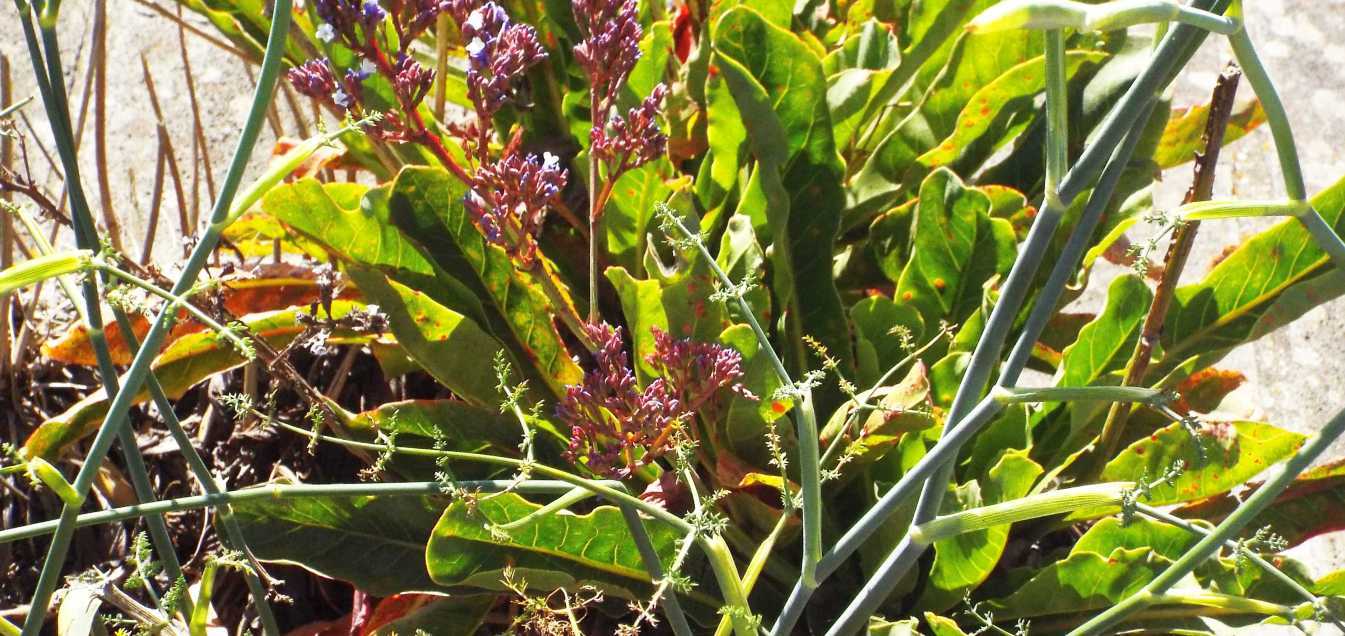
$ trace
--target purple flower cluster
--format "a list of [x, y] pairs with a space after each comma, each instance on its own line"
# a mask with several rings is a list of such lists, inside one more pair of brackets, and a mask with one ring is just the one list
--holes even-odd
[[662, 155], [665, 151], [668, 137], [662, 132], [657, 119], [667, 92], [666, 85], [658, 84], [641, 104], [629, 110], [628, 115], [624, 118], [619, 115], [611, 116], [606, 131], [596, 127], [591, 130], [592, 151], [594, 155], [614, 168], [609, 171], [617, 174], [644, 164]]
[[524, 267], [531, 265], [537, 253], [536, 236], [540, 231], [549, 204], [567, 184], [567, 172], [560, 167], [558, 157], [546, 152], [541, 159], [531, 154], [525, 156], [517, 152], [507, 152], [504, 156], [493, 162], [478, 167], [473, 177], [475, 184], [465, 200], [465, 206], [480, 230], [489, 242], [502, 246]]
[[322, 23], [319, 27], [318, 34], [321, 39], [329, 42], [339, 37], [349, 48], [358, 49], [368, 40], [387, 17], [387, 13], [377, 0], [314, 0], [314, 8]]
[[394, 68], [394, 76], [393, 81], [394, 89], [411, 104], [419, 104], [428, 93], [433, 84], [435, 72], [422, 66], [409, 55], [402, 55]]
[[576, 60], [589, 77], [591, 88], [596, 95], [601, 95], [610, 107], [640, 56], [639, 43], [643, 34], [636, 12], [636, 0], [573, 0], [572, 7], [575, 18], [585, 39], [573, 48]]
[[494, 2], [487, 2], [472, 12], [460, 25], [469, 63], [466, 79], [469, 99], [474, 103], [479, 127], [489, 127], [489, 119], [500, 109], [513, 93], [513, 86], [530, 68], [548, 57], [538, 38], [535, 29], [528, 25], [513, 22], [502, 7]]
[[571, 461], [584, 464], [596, 473], [622, 478], [638, 468], [653, 463], [671, 448], [674, 433], [721, 389], [727, 388], [747, 397], [753, 396], [737, 382], [742, 375], [741, 356], [732, 350], [718, 345], [676, 339], [655, 328], [655, 352], [647, 359], [662, 375], [640, 390], [629, 364], [624, 341], [619, 330], [603, 323], [586, 325], [587, 336], [600, 345], [594, 355], [596, 364], [579, 385], [570, 386], [557, 408], [557, 417], [570, 427], [571, 438], [566, 455]]
[[[625, 172], [638, 167], [662, 155], [666, 151], [667, 140], [657, 121], [668, 89], [661, 83], [644, 100], [624, 117], [612, 113], [631, 72], [641, 55], [639, 47], [642, 31], [637, 15], [635, 0], [572, 0], [572, 8], [584, 38], [574, 49], [576, 60], [587, 74], [591, 92], [592, 125], [590, 136], [593, 157], [605, 167], [605, 178], [612, 183]], [[605, 201], [597, 201], [591, 211], [597, 215]]]

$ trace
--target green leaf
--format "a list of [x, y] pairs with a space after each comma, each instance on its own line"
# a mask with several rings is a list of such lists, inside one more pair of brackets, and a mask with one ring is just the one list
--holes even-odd
[[1057, 385], [1065, 387], [1087, 386], [1101, 382], [1109, 373], [1121, 369], [1129, 358], [1151, 301], [1152, 293], [1141, 278], [1132, 274], [1118, 276], [1109, 286], [1106, 305], [1100, 315], [1081, 329], [1077, 340], [1064, 350]]
[[[1166, 318], [1161, 340], [1165, 355], [1162, 362], [1151, 371], [1150, 377], [1161, 377], [1189, 359], [1197, 359], [1187, 372], [1193, 372], [1216, 362], [1232, 348], [1266, 334], [1300, 316], [1305, 312], [1345, 292], [1345, 278], [1324, 276], [1333, 269], [1327, 257], [1297, 220], [1289, 219], [1247, 240], [1214, 268], [1198, 283], [1179, 287]], [[1311, 198], [1312, 205], [1338, 233], [1345, 233], [1345, 179]]]
[[353, 264], [347, 271], [369, 301], [377, 304], [388, 317], [390, 327], [407, 353], [439, 382], [470, 403], [480, 406], [496, 404], [500, 399], [493, 374], [483, 367], [504, 347], [470, 319], [436, 302], [423, 292], [410, 288], [372, 269]]
[[425, 564], [426, 543], [442, 508], [432, 497], [321, 496], [290, 499], [252, 499], [233, 504], [233, 510], [251, 550], [260, 560], [295, 564], [326, 577], [343, 580], [372, 595], [383, 596], [405, 592], [445, 592], [430, 577]]
[[666, 183], [676, 174], [672, 164], [665, 158], [660, 158], [623, 174], [617, 181], [600, 222], [605, 240], [605, 249], [614, 263], [637, 272], [645, 251], [646, 240], [656, 204], [667, 201], [674, 191]]
[[[1023, 118], [1024, 113], [1034, 113], [1038, 109], [1033, 98], [1045, 89], [1044, 57], [1036, 57], [1011, 68], [992, 81], [980, 87], [970, 98], [959, 114], [952, 132], [937, 146], [919, 157], [918, 162], [931, 169], [943, 166], [956, 166], [957, 171], [963, 174], [972, 174], [997, 150], [1019, 135], [1031, 122], [1031, 118]], [[1088, 51], [1068, 51], [1065, 57], [1065, 73], [1071, 78], [1082, 69], [1095, 65], [1106, 58], [1103, 53]]]
[[[1174, 109], [1159, 142], [1154, 158], [1161, 169], [1167, 169], [1192, 161], [1204, 145], [1202, 138], [1209, 118], [1210, 106], [1209, 102], [1186, 108]], [[1259, 100], [1254, 99], [1248, 102], [1237, 105], [1230, 117], [1224, 138], [1225, 146], [1241, 138], [1266, 121], [1266, 115]]]
[[[1262, 528], [1268, 527], [1292, 547], [1318, 535], [1345, 529], [1345, 461], [1337, 461], [1308, 471], [1297, 478], [1272, 504], [1245, 526], [1244, 534], [1252, 535]], [[1176, 512], [1182, 517], [1204, 519], [1216, 524], [1237, 509], [1241, 502], [1230, 495], [1223, 495], [1182, 508]], [[1259, 484], [1250, 484], [1248, 489], [1253, 492]], [[1345, 595], [1345, 589], [1332, 594]]]
[[738, 186], [747, 140], [747, 131], [742, 117], [725, 81], [716, 74], [706, 81], [706, 134], [708, 149], [695, 185], [697, 196], [705, 212], [702, 218], [702, 231], [716, 227], [716, 221], [723, 215], [726, 208], [736, 203], [735, 191]]
[[916, 308], [907, 304], [899, 304], [884, 296], [870, 296], [858, 302], [851, 308], [850, 315], [855, 328], [856, 348], [860, 371], [859, 380], [861, 384], [867, 385], [876, 381], [890, 368], [908, 355], [908, 348], [918, 347], [924, 336], [924, 322]]
[[605, 274], [617, 291], [635, 354], [634, 366], [644, 380], [655, 378], [654, 368], [646, 358], [654, 352], [653, 328], [661, 329], [678, 338], [691, 338], [703, 341], [713, 341], [727, 324], [720, 304], [709, 301], [708, 296], [714, 291], [712, 278], [706, 265], [698, 259], [675, 271], [664, 280], [652, 279], [638, 280], [622, 267], [609, 267]]
[[934, 427], [938, 422], [933, 413], [929, 383], [924, 365], [917, 361], [910, 368], [904, 379], [890, 386], [879, 387], [868, 398], [876, 402], [876, 408], [858, 416], [861, 432], [858, 441], [850, 431], [843, 428], [854, 411], [856, 402], [848, 401], [832, 414], [821, 433], [821, 443], [826, 447], [845, 429], [843, 444], [854, 451], [854, 461], [860, 464], [871, 463], [879, 459], [895, 446], [906, 433]]
[[[378, 443], [377, 433], [395, 437], [396, 445], [404, 447], [431, 448], [454, 451], [481, 453], [518, 458], [522, 432], [519, 422], [512, 414], [501, 414], [498, 408], [476, 406], [460, 400], [446, 399], [431, 400], [426, 399], [390, 402], [357, 414], [347, 426], [352, 433], [365, 440]], [[432, 458], [396, 454], [390, 464], [398, 474], [408, 478], [431, 480], [438, 469]], [[540, 434], [534, 438], [541, 451], [554, 451], [551, 456], [558, 458], [569, 438], [560, 434], [554, 424], [544, 419], [529, 417], [529, 425]], [[466, 479], [491, 478], [500, 472], [497, 467], [466, 466], [454, 467], [455, 476]]]
[[1151, 499], [1145, 502], [1156, 506], [1202, 499], [1220, 494], [1246, 482], [1274, 464], [1292, 455], [1302, 444], [1306, 437], [1263, 423], [1240, 421], [1213, 423], [1204, 427], [1201, 436], [1206, 458], [1203, 465], [1194, 439], [1182, 425], [1176, 423], [1130, 445], [1104, 467], [1100, 481], [1137, 481], [1142, 478], [1152, 481], [1165, 473], [1174, 462], [1179, 460], [1185, 462], [1185, 471], [1175, 479], [1173, 485], [1162, 484], [1153, 488]]
[[[240, 367], [248, 361], [230, 343], [212, 331], [202, 331], [183, 335], [163, 350], [151, 365], [169, 399], [177, 399], [198, 383], [217, 374]], [[43, 422], [25, 441], [22, 453], [28, 457], [55, 458], [68, 446], [97, 430], [107, 410], [108, 402], [103, 391], [99, 390], [67, 408], [64, 412]], [[273, 348], [282, 349], [307, 329], [299, 317], [308, 315], [306, 309], [291, 308], [245, 316], [241, 320], [254, 335], [263, 339]], [[338, 319], [357, 309], [363, 309], [363, 303], [346, 300], [335, 300], [331, 306], [331, 318]], [[368, 341], [368, 336], [357, 336], [352, 341], [350, 333], [334, 333], [329, 343]], [[135, 397], [136, 404], [149, 399], [148, 389], [142, 389]], [[322, 311], [321, 318], [329, 317]]]
[[918, 309], [926, 326], [938, 324], [944, 320], [958, 324], [982, 305], [984, 283], [994, 275], [1006, 273], [1011, 266], [1016, 249], [1012, 228], [1007, 220], [989, 218], [990, 199], [981, 192], [965, 186], [950, 170], [938, 169], [926, 178], [920, 188], [920, 197], [913, 218], [913, 246], [910, 259], [906, 264], [897, 283], [895, 298]]
[[1199, 540], [1200, 536], [1175, 526], [1143, 517], [1135, 517], [1127, 523], [1116, 517], [1108, 517], [1097, 522], [1074, 544], [1071, 553], [1090, 552], [1101, 554], [1109, 554], [1119, 548], [1130, 550], [1146, 548], [1167, 559], [1175, 561]]
[[271, 189], [262, 201], [263, 209], [306, 240], [322, 247], [326, 258], [376, 268], [403, 284], [427, 293], [440, 302], [479, 321], [486, 320], [480, 298], [458, 280], [440, 270], [392, 222], [386, 202], [390, 188], [369, 189], [355, 184], [324, 185], [312, 178]]
[[[550, 303], [532, 273], [519, 270], [502, 248], [487, 243], [472, 222], [462, 203], [467, 188], [442, 169], [408, 167], [398, 175], [388, 200], [389, 218], [411, 242], [424, 246], [423, 253], [448, 276], [463, 282], [474, 298], [486, 304], [482, 311], [484, 321], [469, 313], [500, 340], [507, 343], [514, 358], [524, 362], [540, 376], [555, 395], [563, 394], [564, 386], [578, 382], [583, 374], [567, 351], [552, 317]], [[461, 313], [465, 310], [450, 306]]]
[[[571, 591], [584, 584], [596, 584], [606, 595], [639, 600], [649, 589], [650, 578], [619, 509], [604, 505], [585, 515], [563, 513], [545, 516], [508, 534], [497, 526], [523, 518], [541, 507], [512, 492], [494, 496], [482, 496], [473, 503], [455, 500], [443, 513], [434, 529], [424, 556], [431, 578], [442, 585], [461, 585], [496, 590], [504, 589], [500, 579], [504, 568], [513, 566], [518, 580], [527, 580], [529, 587], [543, 592], [563, 588]], [[678, 534], [665, 524], [647, 524], [652, 542], [664, 563], [671, 563]]]
[[718, 66], [741, 113], [758, 167], [757, 172], [766, 201], [772, 247], [772, 286], [783, 327], [784, 359], [795, 374], [812, 366], [801, 338], [805, 333], [819, 339], [845, 367], [853, 367], [853, 358], [846, 320], [831, 273], [832, 256], [844, 199], [841, 184], [843, 167], [835, 148], [825, 100], [826, 85], [820, 62], [810, 48], [794, 34], [775, 26], [750, 8], [736, 7], [723, 15], [714, 33]]
[[1118, 547], [1107, 555], [1090, 552], [1073, 552], [1064, 560], [1053, 563], [1044, 568], [1008, 597], [990, 602], [997, 619], [1006, 619], [1078, 612], [1106, 607], [1137, 591], [1155, 577], [1159, 569], [1165, 567], [1167, 560], [1155, 556], [1149, 548], [1128, 549]]
[[[935, 611], [941, 611], [956, 604], [987, 578], [998, 563], [1008, 539], [1010, 526], [1005, 525], [963, 534], [936, 542], [934, 546], [936, 554], [925, 591], [918, 605]], [[942, 510], [951, 512], [1000, 503], [1021, 497], [1028, 493], [1036, 479], [1043, 471], [1042, 467], [1027, 457], [1026, 451], [1008, 451], [1003, 454], [997, 464], [985, 475], [956, 489], [956, 506], [946, 500]]]

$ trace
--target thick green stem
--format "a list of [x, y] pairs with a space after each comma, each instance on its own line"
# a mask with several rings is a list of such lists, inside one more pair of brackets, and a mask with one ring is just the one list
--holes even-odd
[[[64, 173], [70, 200], [75, 241], [81, 249], [91, 251], [99, 249], [97, 230], [82, 187], [74, 137], [71, 125], [56, 27], [60, 4], [53, 0], [42, 7], [40, 22], [42, 48], [40, 52], [33, 37], [30, 15], [20, 3], [19, 8], [35, 76]], [[83, 309], [81, 316], [86, 324], [99, 371], [100, 381], [107, 396], [117, 395], [118, 378], [104, 334], [97, 279], [90, 274], [82, 282]], [[126, 469], [136, 496], [142, 503], [155, 499], [147, 469], [127, 419], [124, 415], [112, 421], [111, 427], [124, 448]], [[170, 581], [182, 576], [181, 568], [165, 522], [162, 517], [150, 517], [146, 522], [154, 548]], [[33, 599], [33, 607], [44, 607], [55, 588], [64, 555], [54, 561], [49, 556], [43, 567]], [[24, 633], [33, 633], [41, 627], [46, 612], [36, 612], [26, 617]], [[65, 507], [79, 508], [88, 491], [87, 487], [81, 489], [78, 478], [72, 488], [78, 497], [66, 498]], [[181, 596], [181, 610], [188, 616], [193, 609], [190, 594]], [[81, 468], [81, 474], [101, 467], [102, 457]], [[123, 319], [119, 328], [127, 329]]]
[[911, 534], [914, 541], [928, 545], [944, 539], [963, 534], [1027, 520], [1067, 513], [1090, 508], [1120, 504], [1125, 492], [1135, 486], [1131, 482], [1114, 482], [1057, 490], [941, 516], [912, 528]]
[[[212, 224], [198, 242], [172, 291], [176, 296], [190, 289], [218, 242], [221, 229], [217, 224], [226, 218], [255, 144], [273, 92], [280, 68], [291, 17], [291, 0], [277, 0], [257, 88], [233, 158], [212, 213]], [[126, 375], [125, 385], [115, 393], [109, 392], [111, 403], [103, 422], [88, 451], [85, 462], [73, 484], [77, 492], [87, 493], [100, 465], [110, 449], [115, 437], [121, 433], [126, 415], [142, 385], [175, 316], [175, 307], [161, 311], [149, 330]], [[69, 547], [69, 538], [73, 531], [71, 525], [79, 513], [76, 507], [66, 506], [61, 516], [62, 529], [51, 544], [32, 598], [34, 608], [45, 608], [59, 581], [59, 574]], [[23, 636], [37, 636], [46, 613], [42, 611], [33, 611], [25, 621]], [[45, 11], [42, 25], [54, 27], [54, 11], [49, 21]], [[266, 626], [268, 633], [279, 634], [273, 623]]]
[[1047, 206], [1062, 210], [1067, 209], [1068, 205], [1060, 199], [1059, 187], [1068, 163], [1068, 87], [1065, 65], [1064, 36], [1060, 29], [1051, 29], [1046, 32], [1045, 69], [1047, 137], [1045, 159], [1044, 195]]

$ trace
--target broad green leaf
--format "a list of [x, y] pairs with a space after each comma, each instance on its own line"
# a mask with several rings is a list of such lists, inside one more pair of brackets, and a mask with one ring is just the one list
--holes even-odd
[[392, 222], [386, 203], [389, 189], [385, 187], [370, 190], [361, 186], [357, 195], [347, 183], [341, 187], [324, 185], [313, 179], [305, 179], [270, 190], [263, 200], [262, 208], [305, 239], [323, 247], [327, 258], [377, 269], [404, 284], [431, 295], [439, 302], [484, 322], [485, 316], [480, 298], [462, 283], [438, 269]]
[[739, 6], [722, 16], [714, 34], [718, 66], [742, 115], [766, 199], [773, 255], [772, 284], [782, 328], [786, 364], [796, 374], [811, 366], [801, 338], [805, 333], [821, 341], [846, 368], [852, 367], [853, 359], [847, 325], [831, 272], [833, 249], [844, 199], [841, 186], [843, 167], [835, 148], [824, 98], [826, 87], [819, 60], [806, 44], [790, 32], [774, 26], [753, 10]]
[[925, 620], [934, 636], [967, 636], [965, 632], [960, 628], [956, 621], [946, 617], [940, 616], [931, 612], [925, 612], [924, 616]]
[[353, 264], [347, 271], [369, 301], [377, 304], [388, 317], [390, 327], [407, 353], [439, 382], [470, 403], [480, 406], [496, 404], [500, 399], [494, 376], [484, 367], [504, 346], [470, 319], [436, 302], [424, 293], [406, 286], [372, 269]]
[[1183, 528], [1137, 516], [1126, 523], [1116, 517], [1105, 518], [1094, 524], [1073, 546], [1071, 553], [1090, 552], [1108, 555], [1118, 548], [1131, 549], [1150, 548], [1154, 553], [1170, 560], [1176, 560], [1201, 538]]
[[[184, 335], [165, 348], [151, 366], [169, 398], [177, 399], [193, 386], [212, 376], [241, 366], [248, 361], [229, 343], [210, 330]], [[52, 459], [68, 446], [96, 431], [107, 411], [108, 401], [100, 389], [44, 422], [27, 438], [22, 451], [25, 456]], [[241, 319], [254, 335], [263, 339], [273, 348], [282, 349], [307, 329], [298, 316], [308, 316], [307, 308], [292, 308], [246, 316]], [[338, 299], [331, 304], [331, 318], [338, 319], [364, 307], [363, 303]], [[351, 338], [351, 333], [336, 333], [327, 341], [331, 343], [366, 341], [368, 336]], [[136, 394], [135, 403], [149, 400], [148, 389]], [[319, 317], [327, 319], [327, 313], [319, 309]]]
[[868, 636], [917, 636], [920, 632], [918, 619], [910, 618], [894, 622], [875, 617], [871, 617], [867, 629]]
[[944, 320], [958, 324], [982, 305], [984, 283], [995, 275], [1005, 273], [1011, 267], [1016, 248], [1012, 228], [1007, 220], [989, 218], [990, 201], [982, 192], [965, 186], [951, 171], [940, 169], [930, 174], [920, 186], [920, 197], [914, 212], [911, 255], [897, 282], [895, 297], [900, 303], [914, 306], [919, 311], [926, 326], [938, 324]]
[[706, 133], [708, 149], [695, 185], [697, 196], [705, 210], [701, 229], [705, 231], [716, 226], [717, 220], [725, 214], [725, 209], [736, 203], [735, 191], [737, 187], [744, 157], [747, 134], [742, 117], [725, 81], [716, 74], [706, 81]]
[[910, 351], [922, 343], [924, 336], [924, 322], [918, 310], [908, 304], [898, 304], [885, 296], [875, 295], [861, 300], [851, 308], [850, 315], [855, 328], [857, 357], [859, 362], [859, 379], [861, 384], [867, 385], [877, 381], [886, 371], [906, 357]]
[[[975, 92], [958, 115], [954, 130], [936, 147], [920, 156], [917, 161], [931, 169], [943, 166], [956, 166], [959, 173], [972, 174], [994, 152], [1022, 132], [1032, 120], [1020, 116], [1025, 112], [1038, 110], [1033, 97], [1045, 89], [1044, 58], [1038, 57], [1026, 61], [1008, 70]], [[1066, 53], [1065, 70], [1067, 77], [1072, 77], [1081, 69], [1095, 64], [1106, 58], [1103, 53], [1088, 51], [1070, 51]]]
[[[1154, 158], [1160, 168], [1167, 169], [1192, 161], [1203, 146], [1202, 138], [1209, 118], [1210, 104], [1206, 103], [1173, 110], [1158, 146]], [[1229, 144], [1239, 139], [1266, 121], [1266, 115], [1259, 100], [1254, 99], [1236, 106], [1230, 117], [1224, 136], [1224, 145]]]
[[998, 619], [1008, 619], [1078, 612], [1106, 607], [1137, 591], [1155, 577], [1160, 569], [1166, 566], [1166, 560], [1156, 556], [1147, 548], [1127, 549], [1118, 547], [1107, 555], [1090, 552], [1074, 552], [1064, 560], [1048, 565], [1008, 597], [990, 602]]
[[1129, 526], [1112, 517], [1094, 524], [1075, 544], [1066, 558], [1044, 567], [1024, 583], [1017, 585], [1008, 597], [990, 603], [997, 617], [1014, 618], [1078, 612], [1101, 607], [1117, 602], [1151, 580], [1155, 575], [1196, 540], [1183, 530], [1137, 518]]
[[251, 550], [260, 560], [295, 564], [326, 577], [344, 580], [375, 597], [407, 592], [446, 592], [431, 579], [425, 565], [426, 544], [442, 509], [442, 498], [424, 497], [322, 496], [291, 499], [253, 499], [235, 503], [233, 510]]
[[[554, 394], [563, 394], [564, 386], [579, 382], [582, 373], [566, 349], [552, 316], [551, 304], [531, 272], [520, 271], [501, 248], [488, 244], [472, 222], [462, 203], [467, 189], [444, 170], [409, 167], [399, 173], [388, 199], [389, 218], [411, 242], [423, 246], [423, 254], [449, 276], [464, 283], [474, 297], [485, 303], [483, 326], [508, 346], [514, 357], [535, 369]], [[460, 312], [469, 313], [462, 309], [450, 307]]]
[[[378, 440], [377, 435], [394, 436], [396, 444], [401, 446], [481, 453], [518, 458], [522, 432], [519, 422], [512, 414], [501, 414], [498, 408], [475, 406], [460, 400], [409, 400], [390, 402], [357, 414], [347, 426], [357, 436], [373, 441]], [[529, 417], [529, 425], [538, 434], [533, 438], [539, 449], [546, 451], [550, 445], [557, 455], [569, 437], [560, 435], [554, 424], [542, 419]], [[392, 459], [392, 465], [402, 475], [413, 474], [431, 480], [437, 469], [432, 458], [399, 456]], [[487, 478], [499, 469], [476, 471], [479, 467], [465, 466], [454, 471], [462, 479]]]
[[1100, 315], [1081, 329], [1077, 340], [1064, 350], [1057, 385], [1068, 387], [1086, 386], [1101, 383], [1108, 374], [1122, 368], [1130, 356], [1151, 300], [1152, 293], [1142, 279], [1132, 274], [1118, 276], [1109, 286], [1106, 305]]
[[[1165, 355], [1163, 362], [1152, 371], [1150, 377], [1161, 377], [1190, 358], [1198, 358], [1191, 372], [1213, 364], [1232, 348], [1261, 336], [1301, 316], [1304, 312], [1345, 292], [1345, 278], [1325, 275], [1333, 269], [1325, 254], [1296, 220], [1289, 219], [1249, 239], [1216, 266], [1198, 283], [1179, 287], [1166, 318], [1161, 340]], [[1345, 179], [1311, 198], [1312, 205], [1338, 233], [1345, 233]]]
[[[963, 534], [934, 543], [935, 557], [926, 589], [919, 602], [921, 606], [938, 612], [954, 605], [985, 580], [998, 563], [1008, 539], [1010, 526], [1004, 525]], [[997, 464], [984, 476], [957, 489], [956, 506], [951, 506], [947, 500], [942, 510], [949, 512], [1005, 502], [1026, 495], [1044, 469], [1027, 457], [1026, 451], [1010, 451], [1004, 453]]]
[[[1245, 534], [1250, 535], [1267, 526], [1292, 546], [1318, 535], [1345, 529], [1345, 461], [1338, 461], [1307, 471], [1296, 479], [1275, 501], [1246, 526]], [[1217, 524], [1241, 504], [1235, 497], [1224, 495], [1182, 508], [1176, 513], [1183, 517], [1204, 519]], [[1251, 484], [1248, 491], [1254, 491], [1259, 484]], [[1345, 588], [1332, 594], [1345, 595]]]
[[[518, 580], [526, 580], [531, 589], [547, 592], [561, 587], [570, 590], [585, 584], [598, 585], [607, 595], [634, 600], [642, 597], [649, 589], [650, 578], [619, 509], [604, 505], [583, 516], [567, 512], [542, 517], [524, 527], [509, 531], [500, 530], [499, 525], [518, 520], [542, 507], [512, 493], [480, 497], [472, 504], [459, 500], [449, 505], [434, 528], [423, 557], [431, 578], [442, 585], [465, 586], [496, 590], [504, 589], [500, 576], [506, 567], [513, 567]], [[656, 549], [664, 563], [671, 563], [677, 533], [665, 524], [649, 523], [647, 527]]]
[[614, 263], [637, 272], [644, 255], [647, 235], [653, 228], [649, 227], [657, 204], [665, 202], [674, 192], [666, 183], [676, 174], [672, 164], [665, 158], [660, 158], [624, 174], [613, 185], [613, 192], [600, 221], [606, 242], [604, 247]]
[[1249, 480], [1269, 467], [1293, 454], [1303, 444], [1304, 436], [1263, 423], [1240, 421], [1211, 423], [1201, 429], [1201, 442], [1206, 450], [1203, 462], [1191, 434], [1180, 423], [1175, 423], [1131, 445], [1106, 464], [1100, 477], [1102, 481], [1137, 481], [1142, 478], [1151, 481], [1164, 474], [1175, 461], [1183, 461], [1186, 469], [1174, 480], [1173, 485], [1161, 484], [1153, 488], [1148, 503], [1156, 506], [1202, 499], [1221, 494]]

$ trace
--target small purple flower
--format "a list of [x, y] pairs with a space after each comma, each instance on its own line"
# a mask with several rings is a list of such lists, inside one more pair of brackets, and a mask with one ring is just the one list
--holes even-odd
[[604, 323], [585, 325], [587, 336], [599, 345], [594, 355], [595, 367], [585, 375], [582, 384], [570, 386], [556, 410], [557, 417], [570, 428], [571, 438], [566, 454], [571, 461], [584, 464], [597, 473], [620, 478], [628, 476], [635, 469], [654, 462], [671, 448], [675, 432], [720, 390], [726, 388], [753, 399], [752, 394], [736, 382], [742, 376], [741, 357], [736, 351], [714, 344], [672, 339], [666, 332], [654, 329], [655, 351], [648, 359], [661, 374], [641, 390], [630, 367], [620, 331]]
[[465, 40], [470, 63], [467, 73], [468, 95], [473, 102], [479, 119], [489, 119], [512, 94], [513, 85], [527, 70], [547, 57], [547, 53], [538, 40], [536, 32], [530, 25], [512, 23], [503, 8], [493, 2], [487, 2], [472, 12], [461, 24], [462, 35]]
[[660, 83], [641, 104], [629, 110], [626, 117], [612, 116], [606, 130], [595, 127], [590, 133], [594, 155], [617, 166], [617, 172], [636, 168], [662, 155], [666, 151], [667, 138], [659, 126], [658, 117], [668, 88]]
[[402, 56], [395, 67], [394, 89], [412, 105], [416, 105], [421, 102], [433, 84], [434, 76], [433, 71], [424, 67], [409, 56]]
[[536, 236], [540, 231], [549, 205], [566, 185], [568, 176], [554, 155], [546, 152], [541, 160], [535, 155], [524, 156], [515, 151], [476, 170], [472, 192], [464, 200], [465, 206], [488, 241], [503, 247], [524, 266], [531, 265], [537, 250]]
[[332, 25], [324, 22], [317, 27], [315, 34], [318, 39], [325, 43], [330, 43], [336, 38], [336, 32]]
[[377, 27], [383, 22], [387, 15], [379, 3], [375, 0], [366, 0], [361, 7], [360, 15], [360, 19], [364, 26], [371, 29]]
[[[639, 43], [643, 34], [638, 18], [635, 0], [573, 0], [572, 7], [576, 20], [585, 38], [574, 49], [576, 59], [589, 77], [591, 88], [600, 99], [601, 103], [609, 107], [616, 99], [630, 72], [640, 57]], [[605, 121], [601, 114], [594, 114], [595, 122]]]
[[287, 78], [296, 91], [306, 96], [326, 100], [336, 89], [336, 81], [329, 63], [326, 59], [319, 58], [310, 60], [299, 66], [291, 69], [287, 73]]

